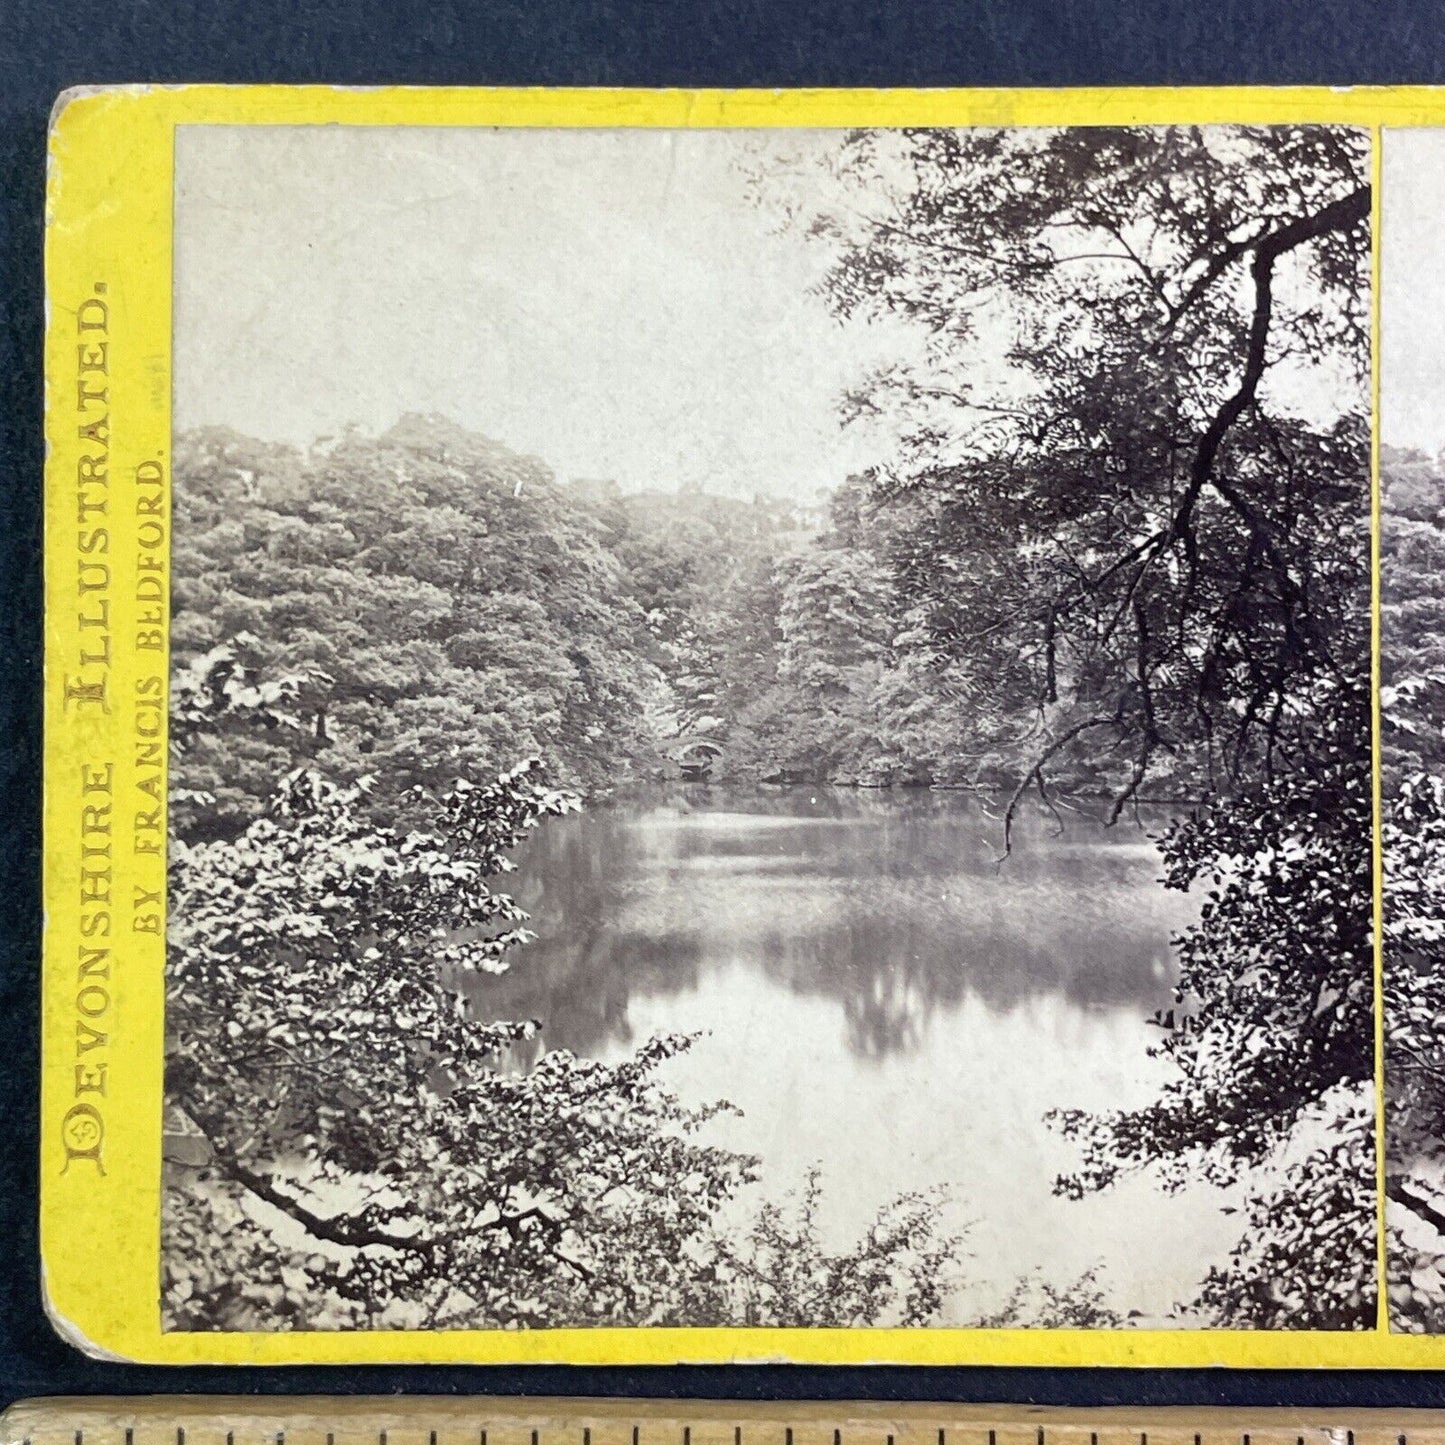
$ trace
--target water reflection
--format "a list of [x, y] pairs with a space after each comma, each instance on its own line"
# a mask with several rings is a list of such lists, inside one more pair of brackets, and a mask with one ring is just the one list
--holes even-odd
[[543, 1020], [542, 1039], [509, 1062], [525, 1068], [542, 1046], [615, 1061], [654, 1033], [701, 1031], [697, 1044], [667, 1064], [667, 1083], [691, 1104], [727, 1097], [743, 1111], [713, 1124], [715, 1142], [761, 1156], [770, 1194], [794, 1187], [815, 1160], [824, 1169], [826, 1233], [841, 1247], [867, 1226], [879, 1204], [903, 1191], [944, 1183], [955, 1191], [946, 1226], [970, 1228], [969, 1280], [947, 1307], [947, 1322], [964, 1323], [998, 1307], [1014, 1280], [1031, 1270], [1062, 1284], [1102, 1261], [1111, 1302], [1157, 1320], [1193, 1289], [1238, 1233], [1220, 1205], [1237, 1202], [1200, 1183], [1165, 1196], [1145, 1175], [1124, 1180], [1109, 1193], [1075, 1203], [1053, 1195], [1054, 1178], [1078, 1164], [1073, 1148], [1044, 1122], [1051, 1108], [1130, 1109], [1158, 1096], [1168, 1065], [1150, 1057], [1149, 1013], [1168, 1002], [1172, 935], [1191, 919], [1191, 901], [1160, 886], [1158, 855], [1142, 830], [1067, 816], [1061, 833], [1048, 816], [1024, 818], [1011, 859], [997, 866], [1000, 825], [978, 802], [958, 794], [673, 786], [544, 824], [520, 856], [515, 891], [539, 936], [504, 977], [469, 980], [479, 1013]]
[[843, 1015], [849, 1051], [863, 1060], [916, 1049], [935, 1016], [975, 996], [993, 1010], [1009, 1010], [1043, 993], [1055, 993], [1084, 1009], [1134, 1004], [1142, 1017], [1166, 999], [1171, 967], [1170, 936], [1188, 917], [1186, 901], [1158, 886], [1159, 860], [1145, 834], [1133, 826], [1107, 830], [1087, 818], [1026, 818], [1008, 862], [998, 865], [999, 824], [977, 801], [957, 794], [816, 789], [745, 790], [676, 786], [544, 825], [522, 855], [515, 896], [531, 913], [538, 938], [507, 976], [474, 980], [475, 1001], [492, 1015], [542, 1019], [547, 1045], [598, 1056], [638, 1041], [630, 1009], [634, 998], [694, 993], [707, 970], [740, 961], [796, 993], [833, 999]]

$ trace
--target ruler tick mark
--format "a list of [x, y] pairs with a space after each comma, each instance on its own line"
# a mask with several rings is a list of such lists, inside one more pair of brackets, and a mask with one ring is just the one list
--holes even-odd
[[437, 1431], [433, 1429], [429, 1433], [429, 1445], [437, 1445]]
[[683, 1439], [684, 1445], [691, 1445], [691, 1431], [690, 1426], [684, 1426]]

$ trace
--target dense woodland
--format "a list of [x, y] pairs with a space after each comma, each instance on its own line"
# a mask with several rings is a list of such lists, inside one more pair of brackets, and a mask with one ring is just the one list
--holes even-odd
[[[305, 678], [296, 701], [299, 728], [266, 735], [240, 724], [209, 733], [187, 762], [187, 781], [215, 798], [192, 825], [222, 831], [255, 816], [278, 776], [304, 759], [325, 758], [330, 773], [351, 782], [368, 776], [382, 810], [410, 788], [498, 774], [520, 757], [541, 757], [555, 782], [600, 797], [629, 782], [676, 774], [678, 754], [696, 742], [718, 745], [711, 776], [751, 781], [999, 788], [1010, 784], [1033, 724], [1036, 678], [1017, 658], [1009, 678], [986, 678], [975, 660], [940, 653], [936, 599], [929, 597], [928, 514], [911, 498], [879, 502], [867, 478], [850, 478], [804, 507], [685, 491], [622, 494], [614, 484], [560, 482], [543, 463], [433, 417], [409, 417], [378, 438], [351, 436], [303, 453], [211, 429], [178, 439], [176, 654], [183, 664], [225, 645], [245, 670]], [[1111, 792], [1130, 776], [1127, 761], [1084, 754], [1063, 763], [1063, 784], [1076, 792]], [[1149, 779], [1154, 791], [1200, 791], [1197, 757], [1162, 754]]]
[[1434, 1333], [1445, 1331], [1445, 1066], [1445, 820], [1445, 515], [1445, 463], [1422, 453], [1386, 449], [1382, 452], [1381, 625], [1385, 909], [1387, 1144], [1387, 1198], [1391, 1225], [1391, 1313], [1395, 1326]]
[[[720, 1227], [720, 1206], [753, 1179], [753, 1163], [706, 1148], [704, 1118], [657, 1084], [656, 1065], [686, 1040], [657, 1041], [619, 1070], [552, 1053], [520, 1080], [487, 1067], [523, 1024], [468, 1017], [453, 971], [525, 967], [525, 921], [492, 885], [516, 840], [549, 815], [676, 766], [679, 746], [709, 740], [720, 777], [975, 787], [995, 802], [1003, 867], [1019, 808], [1089, 798], [1109, 826], [1147, 797], [1174, 801], [1160, 846], [1168, 885], [1202, 895], [1200, 922], [1179, 938], [1177, 1005], [1155, 1021], [1174, 1079], [1147, 1110], [1056, 1119], [1081, 1161], [1056, 1188], [1077, 1197], [1143, 1169], [1169, 1190], [1192, 1178], [1269, 1181], [1247, 1209], [1237, 1251], [1180, 1304], [1181, 1318], [1225, 1326], [1369, 1328], [1375, 1313], [1368, 597], [1368, 145], [1339, 128], [858, 133], [844, 147], [836, 178], [861, 204], [787, 214], [834, 257], [825, 295], [840, 316], [902, 318], [926, 343], [843, 400], [844, 412], [892, 435], [891, 462], [794, 505], [559, 480], [541, 463], [433, 417], [408, 417], [383, 436], [322, 439], [304, 454], [212, 429], [177, 440], [170, 1104], [179, 1150], [168, 1175], [166, 1311], [183, 1328], [274, 1318], [313, 1324], [936, 1320], [960, 1242], [938, 1238], [926, 1199], [895, 1201], [853, 1254], [830, 1257], [813, 1236], [809, 1199], [768, 1207], [741, 1237]], [[1021, 1285], [1005, 1323], [1109, 1322], [1087, 1278], [1073, 1294]], [[1007, 386], [981, 381], [977, 350], [997, 315], [1011, 318]], [[1290, 373], [1324, 376], [1314, 410], [1288, 402]]]

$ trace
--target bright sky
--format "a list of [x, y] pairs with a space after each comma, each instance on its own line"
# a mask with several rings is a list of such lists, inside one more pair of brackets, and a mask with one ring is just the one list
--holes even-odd
[[813, 173], [807, 162], [838, 146], [839, 133], [187, 127], [177, 137], [175, 425], [226, 424], [259, 438], [305, 444], [352, 423], [379, 432], [408, 411], [438, 412], [548, 463], [562, 475], [613, 479], [630, 488], [688, 484], [745, 496], [757, 490], [808, 497], [873, 459], [864, 437], [840, 430], [835, 407], [842, 390], [899, 347], [885, 327], [841, 326], [812, 291], [827, 255], [748, 199], [744, 151]]
[[1382, 192], [1381, 399], [1381, 436], [1386, 445], [1419, 448], [1432, 454], [1445, 450], [1445, 130], [1386, 130]]

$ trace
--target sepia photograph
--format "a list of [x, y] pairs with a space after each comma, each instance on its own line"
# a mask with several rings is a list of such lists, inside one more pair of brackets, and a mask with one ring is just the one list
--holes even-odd
[[[1341, 125], [817, 130], [183, 125], [176, 130], [169, 831], [160, 1311], [165, 1331], [471, 1330], [686, 1326], [1369, 1331], [1378, 1317], [1371, 608], [1371, 134]], [[1445, 1015], [1445, 783], [1445, 612], [1445, 284], [1430, 280], [1429, 230], [1445, 205], [1445, 139], [1399, 132], [1386, 145], [1382, 548], [1390, 1296], [1395, 1328], [1445, 1329], [1445, 1080], [1435, 1036]]]
[[1381, 742], [1386, 1142], [1385, 1199], [1391, 1329], [1428, 1335], [1445, 1332], [1445, 957], [1445, 632], [1445, 372], [1438, 342], [1445, 323], [1445, 287], [1438, 278], [1439, 218], [1445, 205], [1445, 133], [1436, 128], [1384, 131], [1381, 241], [1380, 568]]

